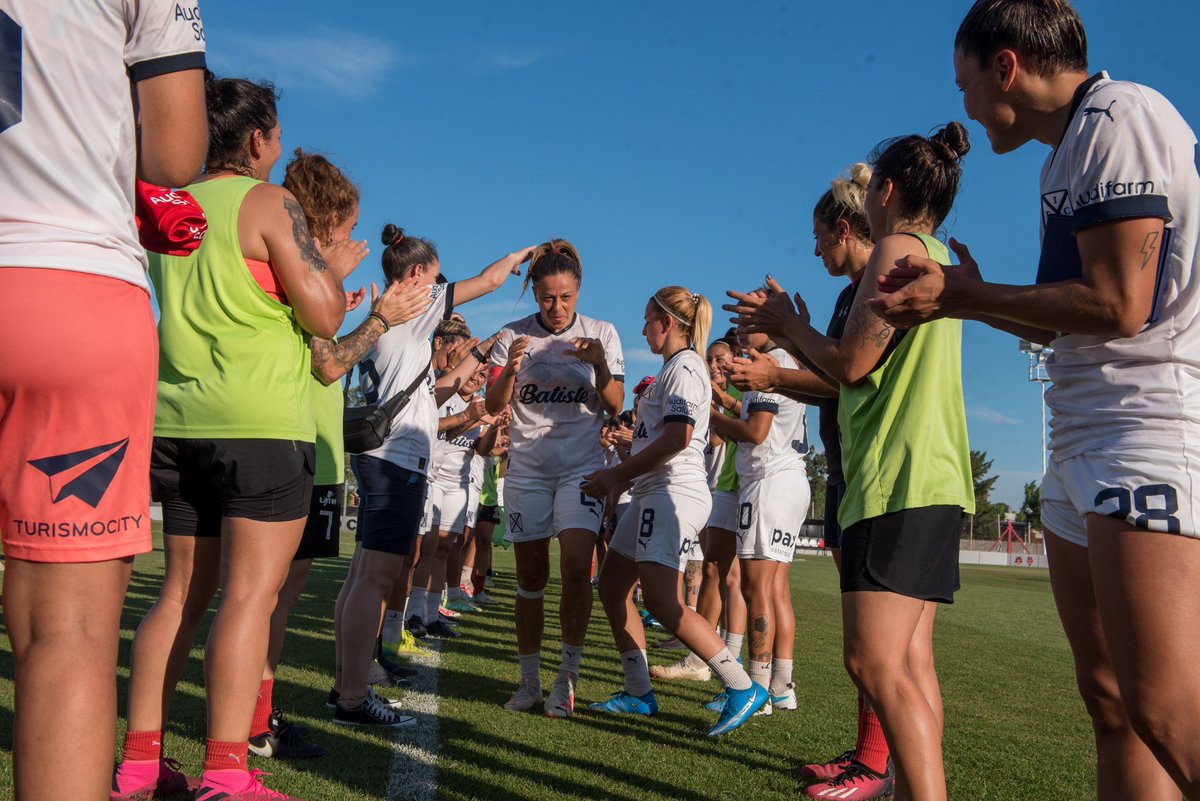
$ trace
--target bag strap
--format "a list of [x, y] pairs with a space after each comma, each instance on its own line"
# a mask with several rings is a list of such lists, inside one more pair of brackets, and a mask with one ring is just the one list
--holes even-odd
[[431, 360], [426, 366], [417, 376], [411, 384], [399, 393], [380, 405], [387, 415], [389, 419], [393, 418], [407, 402], [411, 396], [416, 390], [425, 380], [432, 365], [432, 357]]

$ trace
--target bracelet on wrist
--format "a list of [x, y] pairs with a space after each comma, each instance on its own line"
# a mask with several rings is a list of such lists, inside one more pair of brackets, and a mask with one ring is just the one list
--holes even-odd
[[471, 349], [470, 354], [475, 359], [482, 364], [486, 362], [488, 359], [487, 355], [485, 354], [476, 346]]
[[367, 317], [376, 319], [382, 327], [384, 333], [387, 333], [391, 327], [383, 316], [378, 311], [371, 311]]

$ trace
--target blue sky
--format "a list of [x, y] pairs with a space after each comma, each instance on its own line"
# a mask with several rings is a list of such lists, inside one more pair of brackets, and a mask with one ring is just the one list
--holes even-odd
[[[285, 153], [298, 146], [326, 153], [355, 179], [363, 195], [358, 237], [368, 239], [373, 252], [348, 282], [355, 287], [381, 278], [379, 232], [387, 221], [437, 242], [447, 277], [466, 277], [515, 248], [561, 235], [578, 245], [585, 265], [580, 312], [613, 321], [621, 335], [631, 378], [658, 370], [640, 334], [643, 303], [660, 286], [679, 282], [719, 303], [725, 289], [756, 286], [767, 271], [807, 299], [815, 321], [825, 324], [839, 289], [812, 254], [811, 209], [830, 179], [886, 137], [929, 130], [952, 119], [965, 120], [950, 64], [953, 37], [967, 2], [597, 2], [411, 3], [201, 0], [211, 65], [219, 74], [271, 79], [282, 88], [281, 115]], [[975, 147], [964, 162], [964, 184], [946, 230], [970, 245], [988, 278], [1014, 283], [1031, 281], [1037, 264], [1038, 172], [1047, 150], [1036, 143], [1003, 158], [990, 153], [981, 127], [967, 123]], [[1153, 86], [1172, 100], [1194, 127], [1200, 125], [1195, 36], [1200, 16], [1195, 0], [1078, 0], [1089, 38], [1092, 68]], [[1013, 338], [970, 323], [964, 332], [964, 389], [972, 447], [987, 450], [1000, 477], [993, 499], [1018, 505], [1023, 482], [1040, 478], [1039, 393]], [[533, 309], [512, 281], [496, 294], [462, 308], [476, 333], [485, 334]]]

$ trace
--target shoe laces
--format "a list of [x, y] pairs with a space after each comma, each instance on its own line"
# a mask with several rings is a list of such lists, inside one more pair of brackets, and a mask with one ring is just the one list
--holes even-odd
[[881, 774], [877, 774], [865, 765], [855, 760], [851, 760], [841, 774], [840, 774], [829, 783], [831, 787], [844, 787], [855, 783], [861, 780], [878, 780], [884, 778]]
[[369, 692], [364, 704], [373, 715], [382, 719], [389, 723], [394, 722], [397, 718], [396, 714], [391, 710], [382, 704], [378, 697]]
[[249, 799], [261, 799], [264, 801], [290, 801], [290, 797], [283, 793], [272, 790], [265, 785], [260, 777], [271, 776], [271, 773], [266, 772], [255, 769], [249, 771], [250, 782], [242, 793], [249, 792]]

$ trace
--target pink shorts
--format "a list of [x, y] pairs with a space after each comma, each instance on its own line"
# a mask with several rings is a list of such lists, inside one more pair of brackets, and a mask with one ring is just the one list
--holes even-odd
[[157, 334], [149, 296], [144, 289], [117, 279], [66, 270], [0, 267], [0, 530], [6, 557], [41, 562], [94, 562], [121, 558], [150, 551], [149, 458], [154, 417], [158, 356]]

